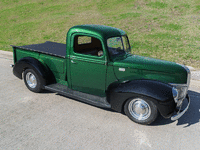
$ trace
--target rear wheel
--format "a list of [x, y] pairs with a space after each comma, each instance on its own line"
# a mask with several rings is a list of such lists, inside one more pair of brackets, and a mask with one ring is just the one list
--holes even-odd
[[157, 108], [155, 104], [152, 101], [145, 97], [138, 97], [136, 98], [132, 98], [127, 101], [124, 106], [124, 111], [127, 116], [133, 121], [140, 124], [150, 124], [157, 118], [158, 114]]
[[24, 72], [24, 80], [25, 84], [30, 91], [38, 93], [42, 91], [42, 80], [36, 72], [32, 69], [26, 69]]

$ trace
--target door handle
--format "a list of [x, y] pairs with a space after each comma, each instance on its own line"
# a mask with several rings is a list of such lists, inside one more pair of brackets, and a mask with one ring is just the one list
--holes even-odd
[[72, 63], [74, 63], [75, 65], [76, 61], [75, 63], [72, 59], [71, 62]]

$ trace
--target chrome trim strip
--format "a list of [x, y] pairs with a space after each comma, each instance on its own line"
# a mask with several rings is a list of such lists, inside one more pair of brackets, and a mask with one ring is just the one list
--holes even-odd
[[191, 76], [191, 72], [189, 68], [186, 66], [182, 64], [176, 63], [177, 64], [182, 66], [187, 72], [187, 84], [188, 88], [189, 88]]
[[187, 87], [187, 84], [180, 84], [172, 83], [168, 83], [173, 86], [174, 86]]
[[[177, 63], [177, 64], [182, 66], [187, 72], [187, 83], [185, 84], [180, 84], [168, 83], [171, 85], [175, 87], [186, 87], [187, 89], [186, 93], [187, 95], [187, 92], [189, 88], [191, 77], [191, 72], [189, 68], [184, 65], [180, 64]], [[184, 98], [178, 100], [181, 100], [185, 99], [186, 95], [184, 96]], [[176, 101], [175, 99], [176, 104], [178, 101], [176, 103]]]
[[187, 93], [186, 97], [188, 101], [188, 105], [187, 106], [183, 111], [179, 113], [179, 112], [171, 117], [171, 120], [174, 121], [178, 119], [188, 110], [190, 103], [190, 98]]
[[188, 89], [190, 84], [191, 78], [191, 70], [190, 72], [189, 68], [186, 67], [186, 70], [188, 73], [187, 83]]
[[191, 73], [190, 69], [186, 66], [181, 64], [178, 65], [181, 65], [187, 72], [187, 85], [189, 89], [189, 86], [191, 77]]

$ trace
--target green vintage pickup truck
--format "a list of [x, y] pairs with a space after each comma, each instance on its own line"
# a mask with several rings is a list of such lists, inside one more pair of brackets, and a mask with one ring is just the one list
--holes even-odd
[[[127, 35], [124, 31], [116, 28], [102, 25], [78, 25], [71, 28], [67, 33], [66, 44], [57, 43], [48, 41], [44, 43], [31, 45], [19, 46], [10, 45], [13, 47], [14, 59], [13, 72], [16, 77], [23, 79], [28, 89], [34, 92], [40, 92], [44, 89], [51, 91], [100, 107], [109, 108], [118, 112], [124, 113], [134, 122], [142, 124], [150, 124], [156, 119], [159, 112], [165, 118], [171, 118], [171, 120], [177, 120], [186, 112], [190, 104], [190, 99], [187, 93], [190, 82], [191, 72], [186, 66], [172, 62], [156, 59], [131, 54], [131, 49]], [[187, 106], [183, 110], [181, 107], [184, 100], [188, 102]]]

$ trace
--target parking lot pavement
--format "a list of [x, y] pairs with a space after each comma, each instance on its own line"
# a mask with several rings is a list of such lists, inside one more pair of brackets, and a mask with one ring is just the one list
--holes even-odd
[[160, 115], [156, 122], [149, 126], [145, 126], [137, 124], [128, 119], [126, 116], [111, 110], [106, 110], [96, 107], [62, 96], [58, 94], [45, 91], [39, 94], [31, 92], [26, 88], [22, 80], [20, 80], [12, 74], [12, 69], [8, 66], [13, 63], [11, 58], [0, 55], [0, 137], [0, 149], [5, 150], [13, 150], [11, 149], [27, 150], [46, 149], [50, 150], [61, 149], [115, 149], [113, 150], [122, 149], [130, 150], [137, 149], [180, 149], [193, 150], [200, 148], [200, 122], [200, 81], [192, 80], [189, 90], [189, 94], [191, 98], [191, 104], [189, 110], [177, 121], [172, 122], [170, 119], [163, 119]]

